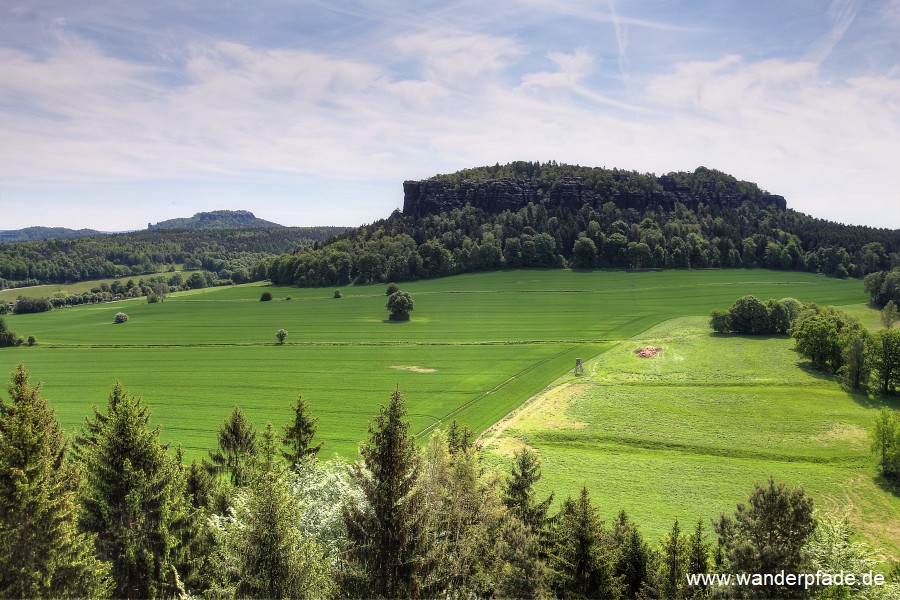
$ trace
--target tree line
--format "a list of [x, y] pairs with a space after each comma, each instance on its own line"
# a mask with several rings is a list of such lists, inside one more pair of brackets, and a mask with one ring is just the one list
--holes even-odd
[[733, 202], [700, 204], [695, 210], [677, 202], [671, 210], [651, 201], [646, 211], [619, 208], [613, 200], [632, 190], [652, 195], [659, 184], [653, 176], [547, 163], [514, 163], [510, 165], [468, 170], [439, 177], [452, 182], [507, 176], [525, 177], [535, 185], [551, 185], [564, 176], [577, 176], [602, 199], [573, 210], [543, 202], [530, 203], [520, 209], [489, 213], [470, 205], [414, 219], [397, 211], [386, 219], [348, 231], [295, 253], [268, 258], [258, 265], [258, 275], [281, 285], [326, 286], [424, 279], [462, 273], [524, 267], [551, 268], [742, 268], [755, 267], [816, 272], [838, 277], [860, 277], [900, 265], [900, 238], [894, 230], [836, 224], [758, 202], [763, 192], [755, 186], [710, 169], [670, 175], [687, 191], [727, 189]]
[[0, 289], [52, 283], [68, 283], [98, 279], [123, 278], [157, 272], [169, 265], [184, 264], [187, 269], [203, 269], [215, 273], [219, 279], [231, 279], [231, 273], [241, 271], [249, 282], [256, 264], [267, 256], [296, 250], [317, 240], [323, 240], [344, 229], [337, 227], [279, 228], [274, 229], [190, 230], [156, 230], [70, 239], [54, 239], [0, 244]]
[[[817, 515], [803, 490], [774, 482], [757, 483], [746, 502], [708, 522], [684, 527], [678, 520], [657, 544], [648, 541], [635, 521], [623, 510], [610, 524], [603, 521], [587, 488], [551, 512], [553, 496], [539, 494], [540, 459], [527, 448], [515, 453], [509, 473], [492, 472], [483, 466], [472, 432], [454, 422], [419, 448], [409, 430], [404, 399], [397, 389], [370, 423], [369, 435], [353, 465], [318, 459], [323, 444], [315, 442], [316, 422], [302, 397], [294, 405], [294, 418], [278, 432], [270, 423], [259, 433], [238, 408], [225, 420], [207, 460], [185, 464], [180, 448], [174, 454], [160, 442], [160, 427], [151, 428], [149, 407], [115, 383], [103, 411], [97, 408], [71, 442], [66, 440], [52, 409], [21, 364], [12, 375], [8, 401], [0, 401], [0, 566], [0, 595], [7, 597], [81, 596], [98, 597], [320, 598], [331, 597], [412, 598], [436, 597], [699, 598], [746, 594], [757, 597], [803, 597], [804, 589], [773, 584], [748, 588], [718, 588], [686, 578], [688, 574], [852, 569], [858, 572], [876, 569], [876, 553], [862, 545], [847, 541], [852, 532], [847, 519]], [[848, 597], [861, 591], [857, 586], [821, 589]]]
[[836, 375], [853, 390], [868, 387], [886, 394], [895, 394], [900, 388], [900, 329], [892, 328], [896, 316], [884, 318], [884, 314], [891, 315], [889, 306], [883, 312], [883, 321], [887, 326], [873, 334], [857, 318], [831, 306], [820, 307], [814, 303], [804, 304], [793, 298], [763, 301], [751, 295], [738, 298], [729, 309], [715, 309], [710, 316], [710, 326], [716, 333], [732, 333], [756, 335], [775, 334], [788, 334], [796, 340], [796, 352], [809, 360], [816, 368]]

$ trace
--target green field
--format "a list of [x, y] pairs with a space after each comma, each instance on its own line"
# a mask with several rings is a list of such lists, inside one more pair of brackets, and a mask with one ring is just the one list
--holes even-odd
[[[732, 337], [714, 340], [723, 346], [710, 349], [703, 319], [683, 323], [665, 335], [676, 339], [684, 328], [702, 342], [683, 362], [648, 361], [632, 369], [633, 337], [674, 318], [707, 314], [750, 292], [762, 298], [792, 297], [821, 304], [861, 305], [867, 300], [860, 282], [796, 273], [757, 270], [641, 272], [525, 270], [452, 277], [401, 285], [416, 299], [411, 322], [388, 323], [383, 285], [346, 287], [340, 300], [332, 298], [333, 289], [280, 288], [256, 284], [173, 295], [164, 303], [148, 304], [143, 299], [6, 317], [11, 328], [22, 336], [35, 335], [40, 345], [2, 350], [0, 364], [8, 373], [21, 361], [41, 381], [67, 432], [80, 425], [94, 403], [102, 406], [114, 380], [149, 404], [165, 441], [185, 446], [188, 458], [201, 458], [215, 443], [215, 433], [235, 405], [242, 407], [260, 429], [268, 419], [279, 425], [287, 421], [294, 398], [302, 393], [317, 418], [326, 453], [352, 459], [372, 417], [397, 385], [407, 399], [412, 432], [423, 434], [453, 417], [482, 431], [571, 369], [576, 357], [599, 357], [588, 364], [597, 374], [581, 379], [556, 421], [542, 417], [521, 430], [509, 429], [500, 440], [504, 452], [518, 444], [511, 434], [538, 448], [545, 460], [545, 483], [566, 495], [587, 482], [608, 516], [625, 506], [654, 534], [670, 526], [672, 517], [708, 517], [746, 497], [754, 482], [771, 474], [801, 483], [836, 505], [845, 494], [865, 489], [860, 518], [878, 519], [888, 510], [898, 511], [896, 499], [861, 485], [849, 486], [850, 474], [870, 484], [874, 466], [861, 439], [875, 412], [866, 399], [853, 399], [828, 380], [801, 370], [786, 338], [747, 341]], [[730, 343], [744, 349], [727, 361], [718, 360]], [[747, 347], [765, 364], [747, 367]], [[112, 325], [114, 313], [128, 312], [129, 323]], [[285, 346], [275, 344], [276, 329], [289, 331]], [[275, 294], [273, 302], [258, 302], [263, 289]], [[588, 425], [569, 431], [568, 420]]]
[[[850, 394], [829, 378], [807, 369], [788, 338], [781, 336], [757, 338], [711, 334], [705, 317], [687, 317], [666, 321], [587, 363], [585, 377], [567, 375], [485, 436], [491, 464], [506, 464], [513, 450], [527, 445], [537, 449], [543, 459], [543, 489], [573, 491], [586, 484], [594, 493], [607, 519], [624, 507], [654, 539], [662, 535], [677, 517], [682, 523], [708, 519], [746, 499], [755, 481], [765, 482], [769, 476], [804, 488], [825, 511], [849, 510], [853, 521], [874, 546], [900, 557], [900, 498], [881, 489], [875, 482], [876, 467], [869, 453], [867, 435], [881, 402], [860, 394]], [[649, 345], [663, 350], [654, 358], [639, 358], [634, 351]]]

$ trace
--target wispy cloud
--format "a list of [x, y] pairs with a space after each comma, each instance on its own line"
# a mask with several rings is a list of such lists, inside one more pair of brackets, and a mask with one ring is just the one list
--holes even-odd
[[807, 59], [815, 62], [820, 63], [829, 57], [837, 45], [842, 39], [854, 21], [862, 4], [862, 0], [832, 0], [826, 12], [827, 17], [831, 24], [831, 28], [829, 32], [812, 46], [807, 53]]
[[[369, 201], [368, 219], [386, 214], [400, 203], [400, 181], [471, 166], [520, 159], [565, 161], [660, 172], [703, 165], [724, 169], [788, 197], [790, 205], [819, 216], [884, 224], [886, 204], [900, 200], [896, 165], [900, 163], [900, 73], [883, 71], [837, 72], [821, 59], [753, 56], [753, 42], [714, 45], [702, 35], [702, 27], [721, 28], [721, 23], [682, 22], [674, 11], [648, 18], [633, 5], [604, 7], [533, 2], [523, 15], [496, 5], [474, 12], [475, 4], [462, 0], [391, 20], [388, 8], [361, 4], [304, 4], [304, 13], [289, 13], [301, 31], [291, 38], [290, 27], [260, 13], [240, 31], [220, 13], [183, 15], [192, 26], [170, 23], [157, 11], [142, 20], [139, 6], [121, 27], [108, 10], [85, 21], [57, 6], [29, 19], [43, 35], [29, 37], [0, 28], [0, 227], [25, 226], [48, 214], [61, 214], [59, 196], [120, 198], [123, 186], [144, 199], [151, 189], [165, 189], [165, 195], [214, 203], [226, 198], [238, 209], [243, 197], [258, 206], [262, 192], [285, 213], [310, 214], [314, 204], [285, 199], [330, 189], [351, 190], [355, 209]], [[814, 57], [836, 55], [859, 10], [854, 2], [834, 2], [830, 10], [832, 33], [824, 38]], [[337, 200], [314, 205], [321, 222], [353, 223]], [[671, 54], [695, 58], [676, 61], [655, 51], [659, 37], [683, 41]], [[849, 213], [841, 203], [850, 195], [857, 201]], [[135, 227], [153, 219], [142, 212]]]

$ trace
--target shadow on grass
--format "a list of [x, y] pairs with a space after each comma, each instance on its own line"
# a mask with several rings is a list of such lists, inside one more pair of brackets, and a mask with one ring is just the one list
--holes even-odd
[[881, 490], [894, 496], [900, 498], [900, 483], [889, 479], [883, 475], [879, 475], [874, 478], [874, 482]]
[[411, 319], [401, 320], [392, 320], [388, 318], [389, 319], [384, 319], [383, 318], [382, 323], [391, 324], [402, 324], [410, 322]]
[[735, 333], [726, 333], [712, 332], [708, 335], [715, 339], [728, 339], [732, 338], [750, 340], [763, 340], [784, 339], [788, 339], [791, 337], [786, 334], [768, 334], [758, 335]]

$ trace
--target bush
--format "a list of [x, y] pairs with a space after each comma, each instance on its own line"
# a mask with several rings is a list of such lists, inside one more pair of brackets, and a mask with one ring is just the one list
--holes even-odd
[[35, 336], [34, 335], [30, 335], [27, 340], [27, 344], [28, 346], [32, 346], [36, 345], [37, 341]]
[[280, 344], [283, 344], [286, 337], [287, 337], [288, 333], [285, 329], [280, 329], [276, 332], [276, 336]]
[[17, 300], [14, 311], [15, 314], [22, 314], [44, 312], [52, 309], [52, 305], [49, 299], [45, 298], [29, 298], [20, 296]]
[[128, 321], [129, 319], [128, 315], [122, 312], [118, 312], [115, 316], [114, 319], [114, 323], [117, 324], [123, 323]]
[[731, 329], [731, 324], [730, 313], [728, 310], [720, 309], [712, 310], [710, 317], [710, 326], [716, 333], [728, 333]]
[[395, 284], [389, 284], [387, 288], [386, 295], [390, 296], [391, 295], [399, 291], [399, 287]]
[[397, 291], [392, 294], [387, 302], [386, 307], [391, 313], [389, 319], [393, 321], [406, 321], [410, 319], [410, 313], [413, 309], [413, 300], [408, 292]]
[[21, 345], [23, 340], [14, 332], [9, 329], [4, 319], [0, 316], [0, 347], [8, 347]]
[[290, 296], [288, 296], [284, 299], [288, 301], [292, 299], [292, 297]]
[[271, 293], [267, 291], [268, 292], [263, 292], [260, 298], [260, 302], [270, 301], [274, 298], [273, 297]]
[[147, 296], [147, 303], [150, 304], [159, 302], [159, 297], [154, 293], [152, 293]]
[[340, 289], [336, 289], [334, 293], [333, 298], [341, 298], [342, 296]]

